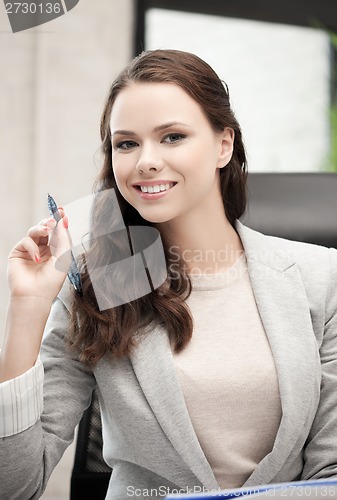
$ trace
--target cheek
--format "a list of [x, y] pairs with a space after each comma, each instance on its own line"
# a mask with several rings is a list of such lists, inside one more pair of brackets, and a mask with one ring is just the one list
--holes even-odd
[[194, 182], [205, 182], [209, 183], [216, 171], [216, 160], [214, 157], [214, 153], [212, 150], [204, 148], [196, 148], [190, 154], [185, 156], [180, 163], [181, 167], [181, 172], [185, 175], [187, 179], [191, 180]]
[[214, 156], [214, 147], [212, 148], [209, 144], [204, 142], [200, 140], [194, 140], [193, 142], [191, 141], [188, 148], [177, 152], [177, 163], [184, 167], [185, 170], [189, 172], [195, 172], [198, 168], [202, 168], [211, 163]]
[[113, 155], [112, 160], [112, 167], [116, 182], [118, 186], [124, 184], [127, 178], [128, 174], [127, 162], [124, 161], [123, 158], [119, 158], [118, 156], [114, 157]]
[[120, 193], [126, 201], [131, 202], [130, 191], [127, 186], [130, 178], [130, 168], [128, 168], [128, 165], [124, 158], [121, 159], [117, 158], [112, 158], [112, 168], [114, 175], [117, 187]]

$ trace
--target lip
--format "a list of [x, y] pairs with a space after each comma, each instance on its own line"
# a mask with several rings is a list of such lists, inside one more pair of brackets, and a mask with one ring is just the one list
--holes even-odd
[[[163, 197], [167, 196], [175, 187], [178, 183], [174, 181], [163, 181], [157, 182], [159, 181], [153, 182], [155, 181], [149, 182], [143, 181], [140, 183], [133, 184], [133, 187], [139, 197], [145, 200], [156, 200]], [[166, 184], [169, 183], [174, 183], [174, 184], [170, 189], [156, 193], [146, 193], [141, 191], [137, 186], [153, 186], [162, 184]]]

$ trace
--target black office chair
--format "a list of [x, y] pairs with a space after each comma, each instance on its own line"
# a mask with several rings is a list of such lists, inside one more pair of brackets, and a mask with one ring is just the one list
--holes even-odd
[[91, 404], [84, 413], [80, 422], [78, 429], [75, 456], [71, 479], [71, 483], [70, 500], [104, 500], [105, 498], [112, 470], [105, 462], [102, 455], [102, 432], [100, 410], [97, 394], [94, 389], [92, 396]]
[[337, 173], [255, 173], [248, 175], [248, 208], [241, 220], [246, 225], [263, 233], [295, 240], [327, 246], [337, 247]]
[[[337, 174], [306, 174], [283, 174], [259, 173], [248, 175], [248, 208], [241, 220], [245, 224], [266, 234], [337, 248]], [[71, 481], [71, 500], [83, 500], [87, 499], [104, 500], [107, 489], [111, 471], [102, 458], [102, 441], [100, 411], [97, 397], [94, 391], [91, 405], [85, 412], [79, 426], [75, 458]]]

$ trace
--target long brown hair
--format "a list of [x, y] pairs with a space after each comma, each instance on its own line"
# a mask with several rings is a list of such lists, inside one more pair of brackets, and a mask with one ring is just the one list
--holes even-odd
[[[116, 98], [121, 91], [133, 82], [168, 82], [178, 85], [190, 95], [200, 106], [215, 131], [221, 131], [226, 127], [233, 128], [235, 135], [233, 154], [229, 164], [220, 170], [220, 185], [226, 216], [232, 225], [244, 213], [246, 205], [246, 157], [240, 127], [230, 106], [228, 89], [209, 65], [198, 57], [190, 53], [176, 50], [156, 50], [144, 52], [130, 62], [112, 84], [104, 109], [100, 128], [104, 161], [96, 185], [96, 192], [114, 188], [126, 226], [143, 225], [151, 226], [119, 193], [115, 180], [112, 167], [112, 148], [110, 130], [110, 116]], [[128, 356], [136, 344], [136, 333], [146, 334], [147, 328], [158, 324], [165, 327], [172, 346], [176, 352], [182, 350], [192, 336], [193, 320], [185, 301], [191, 291], [190, 280], [181, 267], [178, 280], [176, 269], [173, 277], [168, 264], [166, 280], [163, 285], [142, 297], [124, 304], [103, 311], [99, 310], [88, 271], [85, 263], [88, 256], [84, 255], [81, 264], [83, 288], [83, 296], [76, 295], [73, 303], [70, 336], [70, 344], [80, 351], [81, 360], [92, 367], [105, 355], [116, 357]], [[92, 243], [89, 253], [96, 262], [107, 262], [116, 245], [114, 238], [100, 238], [96, 233], [96, 227], [100, 220], [108, 218], [113, 222], [113, 215], [104, 203], [97, 203], [92, 214]], [[123, 286], [122, 281], [115, 286]], [[100, 268], [97, 264], [98, 274]]]

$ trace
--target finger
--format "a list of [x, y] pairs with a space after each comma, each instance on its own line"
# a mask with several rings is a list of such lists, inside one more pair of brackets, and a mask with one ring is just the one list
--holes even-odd
[[50, 217], [42, 219], [37, 225], [42, 225], [40, 226], [48, 225], [52, 228], [54, 228], [57, 224], [57, 223], [54, 217], [50, 216]]
[[61, 220], [57, 225], [51, 232], [49, 238], [49, 245], [51, 253], [56, 259], [60, 259], [64, 255], [70, 253], [71, 247], [71, 241], [70, 236], [67, 230], [68, 226], [68, 218], [64, 215]]
[[22, 252], [26, 250], [32, 259], [36, 262], [41, 262], [41, 249], [39, 245], [43, 244], [43, 245], [47, 246], [48, 242], [48, 238], [52, 230], [56, 226], [56, 222], [52, 217], [44, 219], [38, 224], [30, 228], [28, 232], [27, 237], [20, 241], [21, 249], [18, 245], [16, 249]]
[[26, 236], [15, 246], [10, 255], [9, 258], [25, 258], [25, 259], [29, 258], [37, 263], [41, 260], [39, 247], [37, 243], [30, 237]]
[[44, 219], [41, 224], [42, 226], [46, 226], [52, 229], [54, 229], [56, 227], [57, 223], [55, 219], [51, 217], [47, 219]]
[[39, 223], [36, 225], [31, 227], [28, 231], [27, 235], [32, 238], [36, 239], [42, 236], [48, 236], [49, 232], [56, 226], [56, 221], [52, 218], [47, 218], [49, 219], [44, 219]]
[[27, 236], [33, 240], [38, 245], [47, 246], [48, 244], [48, 238], [52, 231], [52, 229], [46, 225], [47, 226], [35, 226], [31, 228], [28, 232]]

